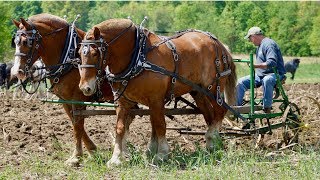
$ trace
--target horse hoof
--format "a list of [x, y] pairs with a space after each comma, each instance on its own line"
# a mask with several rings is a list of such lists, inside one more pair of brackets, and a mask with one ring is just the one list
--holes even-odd
[[119, 158], [114, 158], [110, 159], [107, 163], [107, 167], [109, 168], [121, 165], [121, 162]]
[[155, 155], [155, 152], [154, 152], [148, 148], [145, 152], [145, 154], [147, 157], [151, 157]]
[[78, 157], [72, 157], [68, 159], [65, 163], [67, 165], [73, 167], [79, 167], [80, 165], [80, 161]]
[[157, 145], [151, 144], [151, 146], [150, 144], [145, 152], [146, 156], [149, 157], [154, 157], [152, 156], [156, 155], [158, 147]]
[[159, 154], [159, 153], [155, 155], [153, 159], [152, 163], [156, 165], [162, 163], [167, 160], [168, 160], [168, 155], [166, 154]]

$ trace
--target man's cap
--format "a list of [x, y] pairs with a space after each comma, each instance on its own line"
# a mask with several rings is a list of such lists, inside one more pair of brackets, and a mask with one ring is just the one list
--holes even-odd
[[248, 38], [252, 35], [256, 35], [263, 34], [263, 30], [262, 32], [261, 28], [257, 27], [251, 27], [248, 31], [247, 35], [243, 38], [246, 39], [250, 39]]

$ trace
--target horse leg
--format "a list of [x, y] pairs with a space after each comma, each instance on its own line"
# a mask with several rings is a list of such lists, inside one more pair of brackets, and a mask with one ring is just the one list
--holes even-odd
[[125, 122], [128, 120], [128, 116], [130, 116], [129, 111], [131, 109], [124, 106], [120, 106], [122, 105], [120, 101], [119, 100], [119, 105], [116, 109], [117, 114], [116, 131], [116, 135], [113, 153], [111, 159], [107, 162], [107, 166], [110, 167], [114, 165], [116, 166], [121, 164], [121, 159], [123, 155], [123, 150], [126, 149], [126, 138], [125, 140], [126, 133], [126, 129], [127, 131], [126, 125], [129, 129], [129, 124], [131, 123]]
[[6, 97], [6, 99], [9, 99], [9, 89], [5, 88], [4, 89], [4, 93]]
[[148, 156], [152, 156], [156, 154], [158, 147], [158, 141], [156, 136], [156, 132], [153, 126], [152, 125], [152, 129], [150, 142], [148, 146], [148, 149], [146, 151], [146, 155]]
[[135, 116], [133, 115], [128, 115], [125, 122], [125, 130], [124, 137], [122, 142], [122, 146], [123, 156], [126, 157], [130, 157], [130, 153], [127, 147], [127, 142], [126, 140], [129, 135], [129, 127], [133, 120]]
[[205, 135], [206, 141], [206, 147], [209, 151], [213, 151], [217, 149], [221, 149], [222, 147], [222, 140], [219, 134], [219, 129], [222, 123], [223, 117], [226, 112], [223, 108], [218, 105], [213, 101], [213, 106], [209, 99], [209, 98], [200, 93], [196, 92], [191, 92], [193, 93], [190, 93], [194, 99], [200, 111], [203, 115], [205, 120], [208, 127], [208, 129]]
[[[157, 153], [155, 157], [154, 158], [154, 163], [160, 162], [168, 159], [169, 150], [169, 146], [165, 136], [166, 134], [166, 126], [164, 114], [165, 109], [164, 107], [164, 103], [159, 103], [162, 101], [155, 101], [157, 102], [150, 103], [150, 111], [151, 109], [150, 117], [152, 128], [155, 132], [156, 139], [157, 145]], [[154, 143], [154, 139], [152, 143], [151, 141], [151, 144]]]
[[[90, 155], [94, 155], [92, 154], [96, 151], [97, 147], [96, 146], [90, 138], [86, 132], [84, 128], [84, 117], [82, 116], [78, 117], [75, 117], [75, 122], [74, 122], [77, 126], [78, 121], [80, 122], [78, 126], [80, 127], [78, 128], [82, 134], [82, 139], [87, 150], [88, 150], [89, 154]], [[73, 108], [76, 110], [85, 110], [86, 107], [84, 106], [80, 106], [79, 108], [77, 107]]]
[[210, 106], [212, 111], [214, 115], [214, 117], [210, 123], [208, 123], [208, 129], [206, 135], [206, 146], [209, 151], [213, 151], [222, 149], [223, 148], [222, 139], [219, 134], [219, 128], [221, 127], [222, 123], [222, 122], [227, 111], [227, 109], [223, 107], [218, 105], [214, 99], [213, 101], [211, 101], [212, 106]]
[[21, 85], [19, 86], [18, 86], [14, 89], [14, 93], [13, 98], [15, 100], [21, 99], [22, 97], [23, 89]]
[[6, 80], [5, 82], [4, 91], [6, 98], [7, 99], [9, 99], [9, 93], [10, 87], [8, 83], [10, 83]]
[[[82, 140], [83, 140], [86, 147], [89, 152], [89, 154], [91, 154], [96, 150], [96, 146], [95, 145], [91, 140], [86, 133], [84, 129], [84, 118], [80, 116], [81, 117], [73, 117], [72, 112], [72, 106], [67, 104], [63, 104], [63, 106], [67, 114], [72, 121], [74, 138], [75, 140], [75, 144], [76, 146], [71, 157], [66, 161], [66, 164], [73, 166], [78, 165], [79, 161], [79, 156], [80, 158], [83, 154]], [[79, 109], [84, 109], [82, 108], [81, 108]]]

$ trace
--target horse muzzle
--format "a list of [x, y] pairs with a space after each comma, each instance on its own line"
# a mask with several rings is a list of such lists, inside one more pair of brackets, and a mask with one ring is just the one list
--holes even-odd
[[93, 95], [96, 91], [95, 81], [93, 80], [90, 81], [86, 83], [80, 83], [79, 86], [80, 90], [82, 91], [85, 96], [89, 96]]
[[17, 72], [16, 77], [17, 75], [17, 78], [23, 81], [26, 79], [26, 73], [21, 69], [20, 68]]

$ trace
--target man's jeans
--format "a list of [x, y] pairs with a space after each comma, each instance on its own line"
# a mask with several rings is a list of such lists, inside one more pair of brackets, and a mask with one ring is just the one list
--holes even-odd
[[[263, 77], [257, 77], [259, 76], [255, 75], [255, 87], [260, 87], [262, 84], [263, 88], [263, 92], [264, 94], [263, 101], [263, 108], [271, 108], [272, 104], [273, 90], [276, 84], [276, 74], [275, 76], [274, 72]], [[242, 104], [244, 95], [246, 90], [250, 89], [250, 75], [249, 75], [238, 79], [238, 80], [236, 88], [237, 88], [237, 106], [241, 106]], [[280, 75], [280, 79], [281, 81], [284, 77], [284, 75]]]

